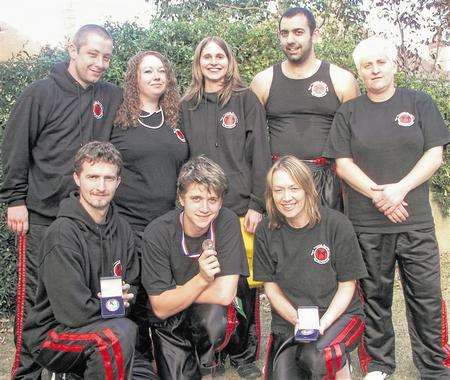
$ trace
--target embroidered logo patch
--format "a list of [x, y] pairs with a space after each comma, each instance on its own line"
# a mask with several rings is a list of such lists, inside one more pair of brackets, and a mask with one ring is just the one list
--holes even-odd
[[186, 139], [184, 134], [180, 129], [176, 128], [173, 130], [176, 136], [181, 142], [186, 143]]
[[329, 261], [330, 257], [330, 251], [329, 247], [324, 244], [321, 244], [317, 245], [312, 249], [311, 256], [313, 256], [314, 262], [318, 263], [319, 264], [325, 264]]
[[397, 121], [398, 125], [401, 126], [406, 127], [410, 127], [414, 124], [415, 116], [407, 112], [401, 112], [396, 116], [395, 121]]
[[322, 81], [315, 81], [310, 85], [308, 89], [313, 96], [318, 97], [324, 97], [328, 92], [328, 87], [326, 83]]
[[122, 275], [122, 267], [121, 262], [122, 261], [118, 260], [113, 264], [113, 272], [114, 276], [121, 277]]
[[231, 129], [235, 128], [238, 123], [238, 119], [235, 113], [233, 112], [227, 112], [221, 117], [222, 126], [227, 129]]
[[93, 106], [93, 114], [96, 119], [100, 119], [102, 118], [104, 113], [103, 109], [103, 105], [98, 101], [94, 101]]

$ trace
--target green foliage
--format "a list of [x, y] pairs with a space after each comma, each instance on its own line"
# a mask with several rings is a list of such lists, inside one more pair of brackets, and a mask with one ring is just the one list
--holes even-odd
[[[223, 37], [230, 45], [235, 53], [243, 79], [249, 84], [255, 74], [282, 59], [277, 36], [278, 17], [268, 14], [265, 0], [236, 0], [231, 2], [215, 1], [177, 1], [159, 1], [159, 16], [151, 20], [148, 27], [144, 28], [132, 23], [107, 23], [106, 26], [113, 36], [115, 43], [114, 53], [110, 68], [105, 76], [105, 80], [121, 85], [129, 58], [141, 50], [156, 50], [168, 57], [172, 63], [181, 89], [185, 89], [191, 79], [191, 63], [196, 45], [204, 36], [215, 35]], [[354, 46], [364, 35], [360, 28], [365, 16], [358, 9], [359, 0], [349, 0], [341, 3], [329, 0], [316, 0], [307, 4], [320, 15], [321, 39], [316, 46], [317, 55], [321, 58], [335, 63], [356, 73], [351, 57]], [[67, 55], [63, 49], [44, 48], [37, 56], [29, 56], [25, 53], [6, 62], [0, 63], [0, 138], [13, 104], [25, 86], [33, 81], [46, 76], [54, 62], [67, 59]], [[4, 223], [0, 223], [0, 269], [0, 314], [10, 312], [14, 306], [16, 253], [13, 238], [6, 230]], [[397, 80], [400, 85], [424, 90], [434, 98], [447, 122], [450, 118], [448, 106], [448, 87], [443, 80], [407, 76], [400, 73]], [[432, 181], [435, 196], [441, 206], [444, 213], [448, 213], [450, 208], [450, 168], [447, 162]], [[293, 2], [279, 1], [280, 13]], [[4, 213], [4, 206], [0, 206], [0, 212]]]

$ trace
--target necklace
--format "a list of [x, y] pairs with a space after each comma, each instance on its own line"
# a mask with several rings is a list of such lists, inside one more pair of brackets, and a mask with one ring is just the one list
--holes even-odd
[[[152, 113], [150, 113], [146, 115], [139, 115], [138, 122], [143, 126], [150, 129], [159, 129], [164, 123], [165, 120], [163, 111], [160, 107], [159, 110], [156, 111]], [[142, 118], [146, 118], [155, 114], [159, 112], [161, 112], [161, 120], [160, 124], [156, 126], [152, 126], [145, 123], [140, 119]]]
[[[184, 229], [183, 218], [184, 212], [180, 212], [180, 222], [182, 229], [182, 234], [181, 245], [184, 255], [191, 258], [198, 258], [201, 254], [203, 252], [195, 253], [190, 253], [188, 250], [185, 239]], [[208, 230], [208, 239], [212, 240], [215, 244], [215, 229], [214, 220], [213, 220], [210, 225], [209, 229]]]

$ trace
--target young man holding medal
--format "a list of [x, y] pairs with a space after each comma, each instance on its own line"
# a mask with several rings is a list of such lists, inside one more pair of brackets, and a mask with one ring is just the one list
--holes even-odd
[[124, 318], [126, 309], [135, 296], [139, 273], [139, 264], [134, 251], [134, 235], [128, 223], [119, 217], [116, 208], [111, 201], [119, 184], [122, 161], [119, 152], [108, 142], [90, 142], [82, 147], [75, 156], [73, 177], [79, 189], [61, 202], [57, 218], [48, 228], [41, 246], [36, 303], [30, 312], [30, 318], [24, 329], [30, 338], [28, 349], [37, 363], [55, 373], [73, 373], [86, 379], [130, 379], [137, 328], [131, 320]]
[[215, 360], [215, 353], [225, 347], [232, 331], [232, 326], [235, 321], [236, 311], [232, 303], [235, 298], [239, 275], [248, 276], [247, 263], [238, 218], [233, 212], [222, 206], [223, 196], [227, 189], [227, 179], [221, 167], [202, 155], [187, 162], [181, 170], [177, 184], [178, 199], [183, 210], [176, 209], [156, 219], [145, 229], [142, 260], [142, 282], [148, 294], [155, 317], [152, 323], [152, 336], [155, 349], [155, 357], [159, 376], [164, 379], [198, 379], [213, 373], [218, 364]]

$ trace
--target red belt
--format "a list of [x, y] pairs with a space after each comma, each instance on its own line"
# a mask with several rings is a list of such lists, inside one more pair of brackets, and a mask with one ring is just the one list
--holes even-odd
[[[304, 160], [304, 159], [299, 160], [306, 163], [311, 163], [320, 166], [328, 166], [330, 163], [328, 159], [324, 157], [316, 157], [318, 158]], [[272, 161], [275, 162], [279, 159], [280, 159], [280, 155], [277, 153], [273, 153], [272, 156]]]

